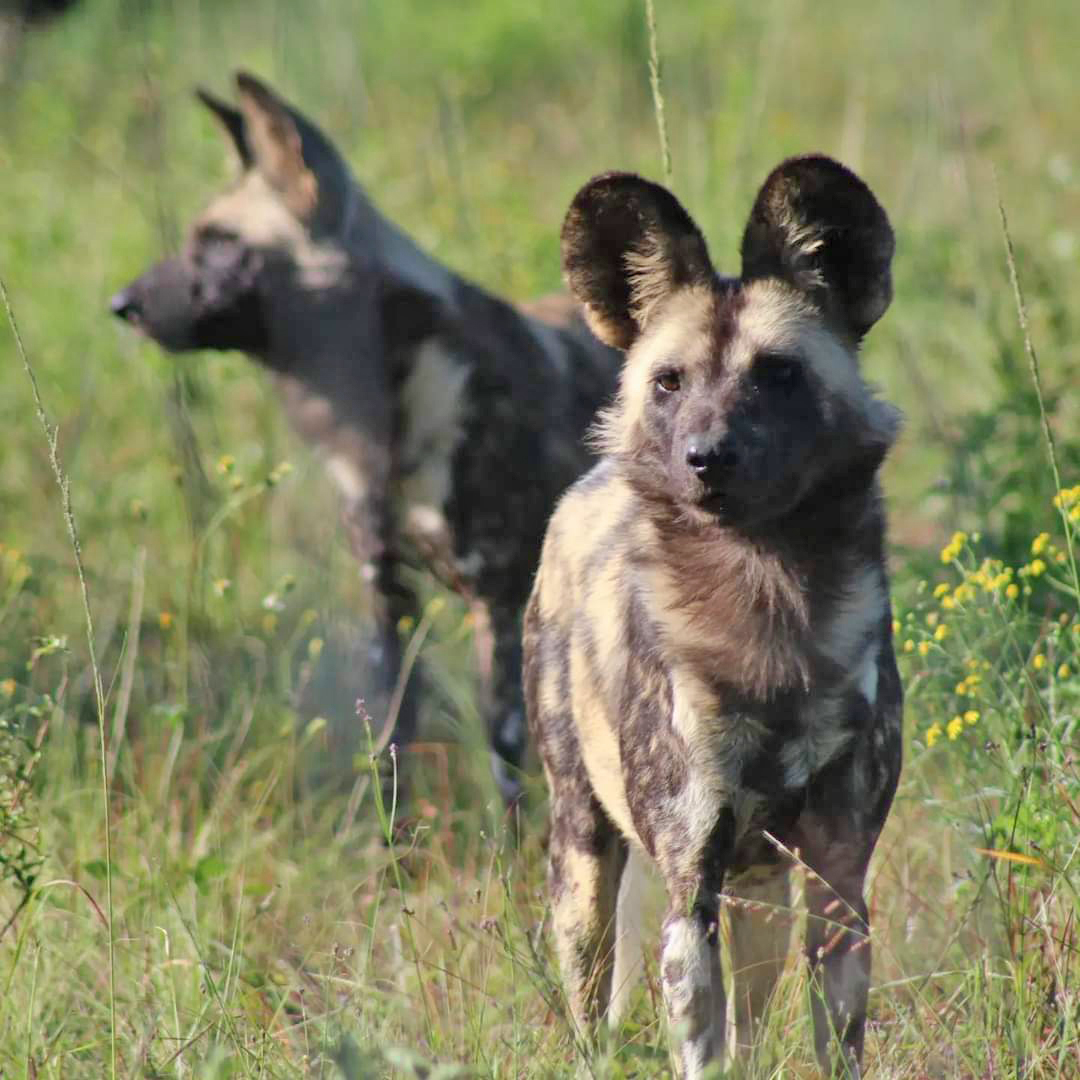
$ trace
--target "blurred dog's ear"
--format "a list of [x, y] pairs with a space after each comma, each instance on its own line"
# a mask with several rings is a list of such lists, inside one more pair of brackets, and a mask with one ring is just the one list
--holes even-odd
[[271, 184], [294, 215], [302, 221], [311, 221], [318, 202], [318, 182], [305, 161], [301, 136], [297, 125], [288, 107], [264, 84], [252, 76], [241, 72], [236, 77], [238, 97], [245, 124], [246, 135], [252, 150], [255, 165]]
[[198, 99], [213, 115], [228, 138], [232, 146], [239, 163], [244, 170], [251, 167], [254, 158], [247, 140], [243, 115], [235, 108], [205, 89], [200, 87], [195, 92]]
[[895, 243], [888, 217], [866, 184], [846, 167], [825, 156], [813, 155], [786, 160], [767, 177], [755, 200], [742, 240], [742, 280], [778, 277], [807, 295], [857, 342], [886, 310], [892, 297], [891, 264]]
[[633, 174], [612, 172], [592, 179], [580, 190], [571, 203], [562, 227], [561, 240], [563, 271], [570, 289], [584, 305], [587, 322], [603, 342], [624, 350], [630, 347], [668, 296], [680, 288], [712, 282], [714, 274], [704, 237], [670, 190]]
[[290, 211], [313, 232], [332, 232], [343, 225], [351, 196], [351, 178], [348, 168], [328, 138], [310, 121], [254, 76], [241, 72], [236, 75], [237, 93], [244, 124], [245, 138], [251, 150], [254, 166], [267, 180]]

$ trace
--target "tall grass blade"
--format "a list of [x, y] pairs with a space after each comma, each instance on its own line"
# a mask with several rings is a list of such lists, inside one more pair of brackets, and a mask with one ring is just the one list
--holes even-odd
[[1080, 601], [1080, 575], [1077, 564], [1072, 527], [1065, 501], [1060, 497], [1063, 488], [1055, 440], [1046, 408], [1038, 358], [1030, 333], [1026, 306], [1017, 270], [1014, 251], [1005, 208], [999, 192], [997, 200], [1007, 263], [1020, 327], [1029, 364], [1029, 368], [1039, 407], [1044, 439], [1055, 486], [1056, 504], [1062, 520], [1075, 597]]
[[96, 653], [96, 640], [79, 535], [71, 501], [70, 483], [61, 463], [58, 448], [58, 429], [48, 419], [35, 373], [27, 355], [4, 280], [0, 276], [0, 295], [18, 353], [30, 382], [37, 416], [48, 445], [50, 464], [61, 495], [62, 509], [70, 541], [80, 589], [94, 690], [99, 740], [105, 844], [105, 868], [110, 1027], [110, 1075], [115, 1080], [117, 1073], [117, 1040], [113, 898], [111, 823], [105, 711], [106, 703], [101, 675]]
[[666, 125], [658, 44], [657, 25], [653, 0], [645, 0], [647, 26], [649, 42], [649, 68], [650, 82], [661, 150], [662, 166], [665, 183], [670, 186], [672, 182], [672, 161]]

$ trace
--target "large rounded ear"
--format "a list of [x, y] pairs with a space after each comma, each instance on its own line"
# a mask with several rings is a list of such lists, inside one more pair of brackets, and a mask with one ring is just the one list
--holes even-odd
[[711, 283], [714, 273], [703, 235], [678, 201], [667, 189], [633, 174], [612, 172], [592, 179], [580, 190], [571, 203], [562, 228], [561, 239], [563, 270], [570, 289], [584, 305], [587, 322], [599, 338], [611, 346], [626, 350], [643, 331], [661, 303], [676, 290], [690, 285]]
[[245, 137], [252, 154], [254, 165], [271, 184], [292, 213], [311, 228], [331, 231], [342, 222], [349, 197], [351, 181], [347, 167], [329, 140], [308, 120], [281, 99], [267, 86], [250, 74], [239, 71], [236, 76], [237, 93], [244, 124]]
[[745, 281], [767, 277], [782, 278], [805, 294], [858, 341], [886, 310], [892, 297], [890, 265], [894, 250], [894, 238], [888, 217], [866, 184], [847, 168], [826, 156], [812, 155], [786, 160], [768, 176], [757, 196], [742, 240], [742, 276]]
[[231, 143], [241, 168], [246, 169], [252, 165], [253, 157], [246, 136], [243, 116], [239, 110], [225, 102], [207, 90], [200, 87], [195, 92], [197, 98], [212, 113]]

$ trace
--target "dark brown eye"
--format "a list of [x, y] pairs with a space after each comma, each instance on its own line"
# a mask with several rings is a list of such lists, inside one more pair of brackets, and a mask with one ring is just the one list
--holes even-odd
[[681, 387], [681, 377], [679, 372], [673, 370], [669, 370], [661, 373], [656, 379], [656, 386], [663, 392], [668, 394], [677, 392]]

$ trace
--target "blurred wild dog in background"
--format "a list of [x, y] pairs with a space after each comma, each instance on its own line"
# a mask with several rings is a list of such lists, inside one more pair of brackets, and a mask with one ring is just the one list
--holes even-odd
[[[620, 357], [590, 334], [570, 297], [550, 298], [531, 309], [512, 305], [477, 288], [427, 255], [373, 206], [334, 147], [316, 127], [253, 76], [236, 75], [238, 109], [202, 90], [198, 96], [223, 126], [241, 166], [237, 181], [208, 205], [191, 227], [182, 253], [158, 263], [112, 298], [112, 311], [169, 350], [239, 349], [268, 369], [292, 424], [321, 454], [342, 498], [352, 549], [377, 592], [375, 669], [382, 673], [382, 706], [389, 699], [402, 663], [397, 622], [416, 613], [416, 598], [401, 574], [402, 567], [422, 565], [485, 611], [494, 645], [485, 708], [499, 787], [507, 801], [516, 798], [527, 739], [520, 687], [520, 616], [529, 592], [547, 520], [557, 498], [591, 463], [582, 438], [596, 410], [615, 389]], [[416, 702], [411, 689], [401, 702], [394, 739], [407, 744], [416, 729]], [[376, 713], [377, 688], [360, 688]]]
[[631, 843], [655, 859], [669, 894], [659, 970], [683, 1074], [696, 1078], [725, 1051], [725, 1005], [718, 944], [720, 904], [729, 899], [738, 1047], [748, 1049], [787, 952], [790, 851], [809, 867], [806, 952], [812, 972], [816, 1050], [826, 1071], [837, 1039], [845, 1076], [859, 1076], [870, 971], [864, 875], [894, 794], [901, 766], [901, 688], [893, 651], [878, 471], [899, 430], [899, 414], [871, 393], [859, 372], [858, 344], [890, 304], [893, 236], [886, 214], [861, 179], [827, 157], [789, 159], [770, 174], [756, 198], [743, 238], [741, 277], [718, 277], [697, 226], [668, 190], [627, 173], [600, 176], [582, 188], [570, 207], [562, 235], [565, 276], [601, 339], [626, 352], [619, 395], [598, 426], [604, 459], [563, 498], [551, 522], [525, 622], [526, 701], [551, 792], [550, 885], [555, 935], [572, 1011], [581, 1026], [624, 1009], [631, 961], [621, 932], [632, 895], [619, 889]]

